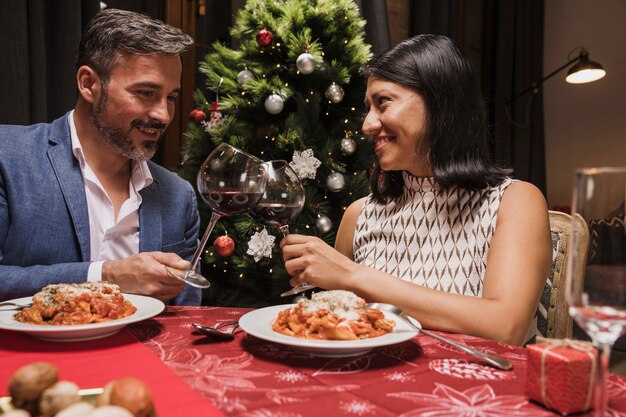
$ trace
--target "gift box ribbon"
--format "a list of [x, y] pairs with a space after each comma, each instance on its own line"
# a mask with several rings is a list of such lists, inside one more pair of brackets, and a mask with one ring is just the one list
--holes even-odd
[[541, 359], [540, 382], [542, 399], [544, 404], [548, 405], [547, 386], [547, 374], [545, 370], [545, 366], [548, 354], [551, 350], [561, 347], [571, 348], [585, 353], [591, 358], [591, 367], [589, 383], [584, 408], [585, 410], [589, 408], [592, 399], [594, 378], [596, 370], [596, 364], [593, 346], [587, 342], [568, 339], [551, 339], [538, 337], [537, 340], [540, 343], [546, 343], [547, 345], [542, 351]]

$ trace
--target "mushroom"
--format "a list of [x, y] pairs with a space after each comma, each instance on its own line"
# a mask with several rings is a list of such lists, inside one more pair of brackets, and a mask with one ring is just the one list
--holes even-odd
[[56, 414], [55, 417], [84, 417], [88, 415], [92, 411], [96, 408], [92, 405], [84, 401], [80, 401], [69, 406], [63, 409]]
[[111, 405], [117, 405], [125, 408], [131, 412], [136, 417], [146, 417], [150, 414], [152, 407], [152, 401], [150, 389], [143, 381], [133, 377], [124, 377], [114, 381], [111, 388], [109, 397]]
[[122, 407], [113, 405], [108, 405], [104, 406], [98, 407], [85, 416], [87, 417], [133, 417], [132, 413], [126, 409]]
[[16, 409], [14, 410], [10, 410], [2, 414], [0, 414], [0, 417], [31, 417], [31, 415], [28, 411], [21, 409]]
[[40, 403], [40, 412], [45, 416], [51, 417], [56, 415], [61, 410], [71, 405], [80, 401], [79, 388], [75, 383], [67, 381], [59, 381], [49, 388], [45, 390], [41, 396]]
[[37, 415], [38, 411], [39, 400], [43, 392], [58, 381], [58, 372], [55, 366], [46, 362], [36, 362], [24, 366], [18, 369], [13, 375], [9, 383], [9, 393], [12, 398], [12, 403], [15, 408], [27, 410], [30, 414]]
[[110, 394], [113, 386], [116, 380], [112, 380], [105, 385], [102, 393], [97, 396], [95, 403], [96, 407], [98, 407], [106, 405], [110, 405]]

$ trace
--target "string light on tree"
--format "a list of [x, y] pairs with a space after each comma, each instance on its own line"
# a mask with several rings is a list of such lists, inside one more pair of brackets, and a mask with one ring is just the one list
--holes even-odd
[[313, 55], [307, 52], [306, 52], [299, 55], [296, 61], [296, 66], [299, 71], [303, 74], [308, 74], [312, 73], [315, 69], [316, 65], [315, 59]]
[[338, 192], [342, 190], [344, 188], [345, 184], [345, 180], [344, 175], [338, 172], [332, 172], [327, 178], [326, 184], [330, 191], [334, 192]]
[[284, 106], [284, 101], [282, 97], [276, 93], [272, 93], [265, 99], [264, 106], [267, 112], [271, 114], [279, 114], [283, 110]]
[[326, 98], [333, 103], [336, 104], [340, 103], [343, 100], [344, 96], [344, 92], [343, 88], [334, 82], [327, 88], [327, 89], [325, 93]]

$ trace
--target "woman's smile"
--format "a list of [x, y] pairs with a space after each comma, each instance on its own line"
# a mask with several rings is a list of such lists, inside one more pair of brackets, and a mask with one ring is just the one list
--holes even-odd
[[374, 137], [375, 147], [375, 152], [377, 155], [382, 152], [383, 148], [391, 141], [393, 140], [393, 137], [385, 136], [376, 136]]

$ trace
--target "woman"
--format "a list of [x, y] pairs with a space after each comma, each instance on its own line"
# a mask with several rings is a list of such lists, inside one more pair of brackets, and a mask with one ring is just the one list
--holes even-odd
[[378, 164], [371, 178], [372, 194], [355, 202], [347, 209], [340, 225], [334, 250], [316, 237], [292, 234], [281, 241], [286, 270], [293, 276], [290, 283], [294, 286], [307, 281], [321, 288], [351, 290], [367, 300], [395, 304], [420, 321], [425, 328], [468, 334], [514, 344], [522, 344], [537, 332], [532, 320], [551, 265], [551, 244], [547, 206], [541, 192], [531, 184], [507, 178], [508, 172], [489, 161], [488, 134], [483, 103], [470, 66], [449, 38], [433, 35], [421, 35], [404, 41], [373, 60], [366, 69], [368, 80], [365, 100], [368, 110], [362, 129], [374, 138]]

